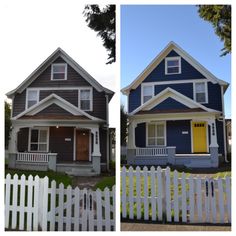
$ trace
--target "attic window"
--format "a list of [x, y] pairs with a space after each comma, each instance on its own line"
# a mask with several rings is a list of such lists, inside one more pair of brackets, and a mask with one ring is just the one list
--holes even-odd
[[179, 57], [168, 57], [166, 58], [165, 59], [165, 74], [169, 75], [170, 74], [180, 74], [181, 72], [181, 58]]
[[150, 85], [144, 85], [143, 83], [142, 88], [142, 104], [146, 102], [152, 98], [154, 94], [154, 86]]
[[52, 64], [51, 69], [51, 80], [67, 80], [67, 64], [63, 63], [58, 63], [56, 64]]

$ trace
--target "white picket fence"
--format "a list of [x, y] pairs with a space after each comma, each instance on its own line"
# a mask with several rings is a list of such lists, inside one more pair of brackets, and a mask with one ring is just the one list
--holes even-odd
[[131, 166], [128, 170], [123, 166], [121, 173], [121, 196], [122, 218], [135, 219], [141, 220], [140, 219], [165, 222], [201, 223], [231, 223], [231, 178], [227, 176], [224, 178], [209, 178], [193, 177], [192, 175], [186, 176], [186, 174], [177, 172], [176, 170], [172, 173], [170, 172], [170, 168], [164, 169], [151, 167], [150, 171], [145, 166], [142, 170], [139, 166], [134, 170]]
[[19, 180], [18, 175], [14, 175], [13, 180], [10, 174], [7, 174], [5, 181], [5, 228], [13, 230], [42, 231], [111, 231], [115, 230], [115, 187], [114, 185], [111, 192], [107, 187], [102, 192], [98, 189], [94, 191], [86, 189], [81, 190], [77, 187], [73, 189], [70, 185], [65, 189], [63, 184], [60, 184], [58, 189], [56, 186], [56, 182], [52, 181], [49, 187], [49, 182], [48, 177], [41, 179], [37, 176], [34, 178], [30, 175], [27, 180], [23, 174]]

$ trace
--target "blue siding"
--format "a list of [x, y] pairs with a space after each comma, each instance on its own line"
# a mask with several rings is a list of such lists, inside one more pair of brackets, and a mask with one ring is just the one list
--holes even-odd
[[131, 90], [129, 96], [129, 105], [128, 112], [131, 112], [141, 105], [141, 85], [139, 85], [135, 90]]
[[216, 120], [217, 134], [217, 140], [219, 147], [219, 154], [220, 154], [224, 155], [224, 142], [223, 127], [223, 122], [221, 122]]
[[188, 107], [171, 98], [168, 98], [156, 106], [152, 109], [150, 110], [164, 110], [179, 109], [189, 109]]
[[146, 123], [140, 123], [142, 124], [138, 124], [135, 130], [135, 143], [137, 147], [145, 147], [146, 145]]
[[171, 88], [184, 95], [192, 99], [193, 99], [193, 83], [188, 83], [184, 84], [175, 84], [169, 85], [171, 84], [167, 85], [155, 85], [155, 95], [159, 93], [165, 89], [169, 87], [170, 88]]
[[[165, 75], [165, 59], [163, 59], [159, 65], [150, 73], [144, 81], [145, 82], [168, 81], [171, 80], [180, 80], [197, 79], [204, 78], [204, 76], [197, 70], [192, 66], [185, 60], [182, 57], [181, 59], [181, 74], [167, 75]], [[170, 56], [178, 56], [178, 54], [172, 50], [168, 55], [167, 57]]]
[[218, 84], [214, 84], [210, 82], [208, 82], [208, 104], [202, 104], [209, 108], [211, 108], [217, 110], [222, 111], [222, 107], [221, 94], [221, 86]]
[[[176, 153], [184, 154], [187, 153], [191, 153], [191, 134], [190, 121], [167, 121], [167, 146], [176, 146]], [[188, 134], [182, 134], [182, 131], [188, 131]]]

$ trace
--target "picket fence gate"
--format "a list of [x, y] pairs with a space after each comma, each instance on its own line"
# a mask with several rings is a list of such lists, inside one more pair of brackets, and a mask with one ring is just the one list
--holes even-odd
[[107, 187], [102, 192], [99, 188], [95, 191], [88, 189], [80, 189], [77, 187], [73, 189], [69, 185], [66, 189], [62, 183], [61, 183], [57, 189], [56, 182], [52, 181], [50, 185], [48, 177], [41, 179], [37, 176], [33, 178], [30, 174], [27, 180], [24, 174], [20, 178], [15, 174], [12, 180], [10, 173], [5, 178], [5, 228], [10, 230], [45, 231], [115, 231], [115, 187], [114, 185], [111, 192]]
[[122, 218], [125, 219], [149, 220], [163, 222], [201, 223], [231, 223], [231, 178], [227, 176], [223, 178], [211, 178], [193, 177], [191, 174], [187, 177], [185, 173], [180, 173], [175, 170], [172, 174], [169, 167], [165, 169], [151, 167], [150, 171], [146, 166], [142, 169], [139, 167], [126, 169], [124, 166], [121, 172], [121, 198]]

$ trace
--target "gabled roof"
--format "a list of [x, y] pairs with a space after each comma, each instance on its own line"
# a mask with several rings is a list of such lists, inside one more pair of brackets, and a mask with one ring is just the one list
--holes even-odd
[[199, 108], [207, 112], [214, 112], [218, 113], [221, 111], [219, 111], [205, 107], [205, 106], [195, 101], [180, 93], [173, 89], [168, 87], [169, 88], [167, 88], [149, 100], [129, 114], [130, 115], [134, 115], [140, 111], [149, 111], [156, 106], [164, 101], [168, 98], [171, 98], [184, 105], [191, 109]]
[[213, 83], [217, 83], [224, 86], [224, 90], [226, 90], [229, 84], [228, 83], [224, 81], [219, 79], [215, 76], [198, 62], [191, 56], [178, 45], [172, 41], [152, 60], [152, 61], [144, 70], [132, 83], [121, 90], [123, 94], [128, 94], [131, 89], [136, 89], [149, 74], [154, 70], [169, 53], [173, 50], [177, 53], [190, 64], [203, 75], [209, 80]]
[[38, 103], [32, 106], [16, 116], [12, 118], [12, 120], [16, 120], [24, 116], [33, 116], [53, 104], [55, 104], [75, 116], [84, 116], [92, 120], [101, 121], [103, 121], [102, 120], [92, 116], [72, 104], [54, 93], [50, 95], [42, 100]]
[[64, 51], [59, 47], [47, 58], [47, 59], [22, 82], [17, 88], [7, 93], [6, 95], [10, 98], [17, 92], [19, 93], [23, 92], [25, 88], [26, 88], [54, 61], [59, 57], [61, 57], [67, 63], [76, 71], [89, 83], [99, 92], [103, 91], [106, 93], [113, 95], [115, 93], [114, 92], [104, 87], [100, 84], [87, 72], [76, 62]]

